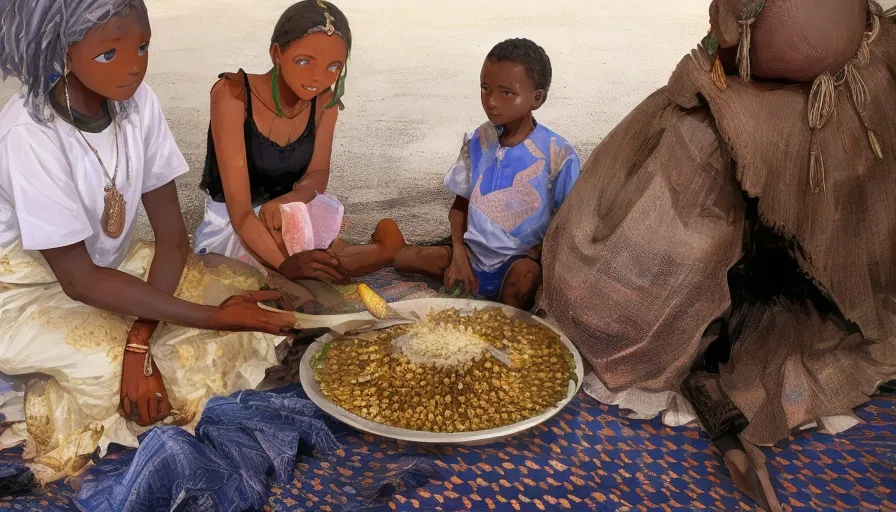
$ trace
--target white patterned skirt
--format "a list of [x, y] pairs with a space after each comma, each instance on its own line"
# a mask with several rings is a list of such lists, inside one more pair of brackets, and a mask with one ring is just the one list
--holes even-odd
[[[136, 447], [136, 436], [145, 430], [118, 415], [121, 368], [127, 334], [133, 320], [87, 306], [69, 299], [44, 264], [24, 255], [19, 247], [0, 251], [0, 278], [18, 282], [33, 282], [45, 284], [0, 284], [0, 376], [15, 387], [0, 396], [0, 408], [13, 420], [25, 419], [0, 435], [0, 449], [26, 442], [26, 454], [47, 473], [42, 478], [52, 479], [76, 473], [98, 446], [103, 451], [110, 442]], [[170, 422], [192, 430], [208, 398], [258, 386], [264, 378], [266, 369], [277, 364], [276, 348], [285, 338], [256, 333], [228, 333], [162, 325], [157, 330], [151, 342], [153, 357], [163, 378], [172, 408]], [[191, 256], [176, 295], [185, 300], [215, 306], [233, 294], [260, 288], [266, 281], [254, 269], [222, 258]], [[143, 278], [147, 275], [154, 253], [153, 244], [136, 244], [119, 270]]]

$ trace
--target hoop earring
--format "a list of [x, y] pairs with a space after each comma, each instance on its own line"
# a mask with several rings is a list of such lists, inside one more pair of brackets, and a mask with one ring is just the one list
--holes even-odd
[[272, 94], [277, 116], [280, 117], [285, 117], [280, 101], [279, 88], [280, 66], [279, 64], [276, 64], [274, 70], [272, 78]]

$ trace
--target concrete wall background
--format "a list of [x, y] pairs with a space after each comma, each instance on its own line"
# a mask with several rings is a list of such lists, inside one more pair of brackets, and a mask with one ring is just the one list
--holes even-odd
[[[508, 37], [528, 37], [545, 47], [553, 62], [554, 82], [547, 105], [539, 112], [538, 119], [573, 142], [584, 160], [599, 141], [641, 100], [663, 84], [681, 57], [701, 39], [708, 27], [708, 0], [677, 0], [673, 3], [641, 0], [497, 0], [440, 0], [428, 2], [405, 0], [335, 0], [350, 20], [355, 40], [345, 104], [337, 129], [330, 190], [344, 201], [351, 224], [349, 238], [363, 240], [383, 214], [397, 218], [410, 239], [430, 239], [447, 233], [446, 213], [450, 198], [442, 190], [441, 177], [456, 157], [463, 133], [486, 120], [479, 105], [478, 76], [483, 57], [494, 44]], [[178, 185], [190, 230], [201, 220], [203, 197], [197, 187], [205, 153], [208, 118], [208, 92], [218, 73], [243, 68], [250, 72], [263, 72], [269, 67], [268, 42], [276, 20], [292, 0], [148, 0], [153, 31], [148, 81], [160, 98], [173, 131], [193, 170]], [[4, 102], [16, 89], [17, 84], [0, 82], [0, 101]], [[150, 235], [144, 222], [142, 235]]]

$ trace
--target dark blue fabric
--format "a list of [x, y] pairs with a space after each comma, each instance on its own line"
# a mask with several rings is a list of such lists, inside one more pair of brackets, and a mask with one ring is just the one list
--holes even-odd
[[[79, 510], [93, 512], [144, 512], [162, 510], [224, 512], [263, 510], [268, 501], [271, 484], [286, 485], [293, 480], [298, 457], [316, 455], [327, 458], [341, 448], [330, 427], [339, 430], [297, 385], [270, 392], [244, 391], [225, 398], [209, 400], [193, 436], [178, 427], [158, 427], [142, 436], [138, 451], [115, 452], [100, 461], [83, 478], [76, 503]], [[428, 462], [405, 458], [405, 471], [345, 484], [369, 491], [357, 493], [358, 503], [373, 503], [388, 498], [399, 488], [427, 483], [434, 472]], [[426, 478], [420, 478], [421, 464]]]
[[[34, 488], [35, 484], [34, 474], [23, 464], [0, 460], [0, 498], [5, 498], [28, 491]], [[0, 397], [11, 389], [8, 383], [0, 379]], [[0, 412], [0, 425], [5, 424], [5, 416]]]
[[[4, 498], [9, 497], [29, 491], [35, 487], [35, 479], [33, 474], [24, 464], [12, 463], [0, 460], [0, 498]], [[2, 423], [2, 415], [0, 415], [0, 423]]]
[[498, 268], [491, 271], [480, 270], [474, 267], [473, 272], [476, 278], [479, 283], [479, 287], [476, 295], [486, 300], [497, 301], [500, 299], [501, 293], [506, 276], [512, 265], [523, 257], [511, 257]]
[[[548, 422], [526, 433], [490, 446], [417, 446], [375, 438], [335, 424], [330, 426], [341, 446], [332, 458], [299, 458], [289, 484], [274, 487], [266, 506], [272, 511], [344, 512], [348, 510], [385, 511], [476, 510], [542, 511], [699, 510], [724, 512], [757, 510], [754, 503], [733, 486], [717, 450], [698, 426], [668, 428], [657, 418], [647, 421], [625, 419], [616, 407], [604, 405], [580, 393], [567, 408]], [[835, 436], [808, 430], [765, 451], [776, 490], [784, 508], [795, 512], [896, 510], [896, 396], [876, 396], [856, 411], [863, 423]], [[13, 498], [0, 498], [0, 511], [44, 512], [71, 511], [74, 498], [70, 483], [60, 481]], [[434, 478], [422, 487], [402, 487], [403, 476], [409, 475], [407, 461], [415, 459], [416, 475], [425, 473], [427, 466], [418, 462], [422, 456], [437, 465], [445, 477]], [[378, 477], [391, 477], [380, 481], [381, 491], [399, 490], [383, 504], [363, 500], [361, 496], [376, 488]], [[20, 448], [0, 452], [0, 462], [22, 463]], [[122, 456], [116, 452], [106, 459]]]

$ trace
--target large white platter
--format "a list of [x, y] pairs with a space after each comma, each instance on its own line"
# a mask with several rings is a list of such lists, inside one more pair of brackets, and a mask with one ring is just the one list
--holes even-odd
[[363, 432], [392, 439], [427, 444], [447, 444], [478, 445], [496, 442], [508, 437], [528, 430], [548, 420], [562, 410], [572, 399], [578, 391], [584, 377], [581, 356], [571, 342], [554, 327], [540, 319], [520, 310], [494, 303], [461, 299], [419, 299], [390, 304], [401, 313], [415, 312], [423, 317], [430, 312], [453, 308], [463, 311], [470, 311], [492, 307], [498, 307], [504, 310], [508, 316], [522, 320], [537, 321], [549, 327], [560, 335], [562, 341], [574, 357], [577, 382], [570, 381], [567, 396], [554, 407], [539, 415], [517, 423], [494, 429], [478, 431], [451, 433], [437, 433], [411, 430], [391, 427], [362, 418], [332, 403], [322, 395], [319, 384], [315, 381], [310, 362], [315, 353], [319, 351], [323, 344], [332, 339], [329, 334], [322, 336], [307, 349], [301, 361], [300, 376], [302, 386], [312, 401], [330, 415], [342, 422]]

